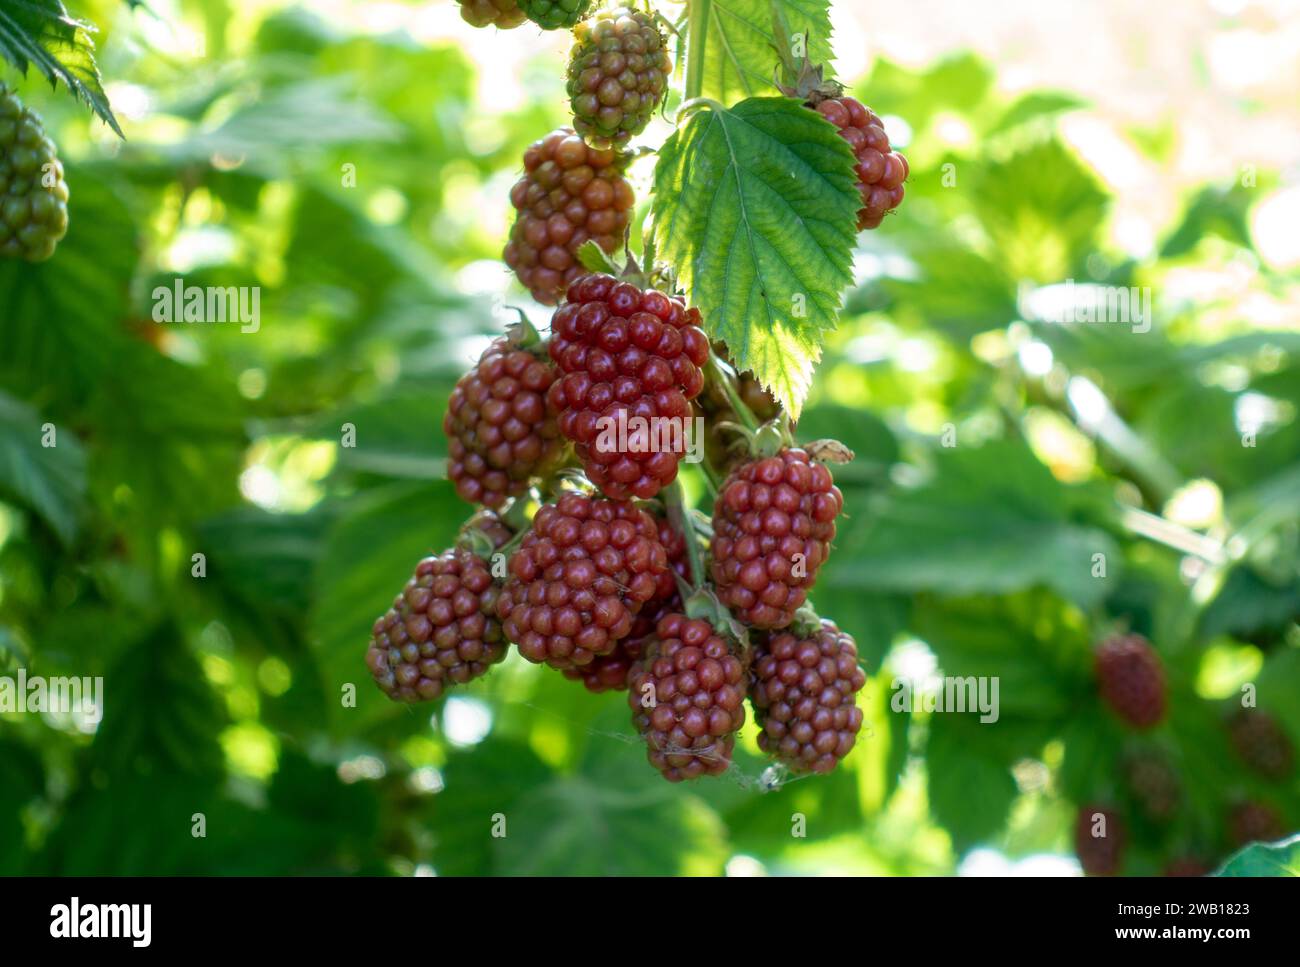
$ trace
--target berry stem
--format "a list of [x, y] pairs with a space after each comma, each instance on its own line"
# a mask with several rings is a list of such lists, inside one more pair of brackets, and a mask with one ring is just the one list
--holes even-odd
[[689, 512], [685, 502], [684, 489], [679, 478], [675, 480], [661, 492], [672, 525], [682, 536], [685, 542], [691, 574], [691, 589], [696, 592], [702, 587], [704, 578], [703, 561], [695, 531], [689, 518]]
[[726, 372], [715, 354], [711, 353], [708, 365], [713, 376], [727, 397], [729, 404], [735, 412], [745, 427], [751, 431], [756, 431], [760, 425], [756, 416], [740, 397], [736, 390], [730, 374]]

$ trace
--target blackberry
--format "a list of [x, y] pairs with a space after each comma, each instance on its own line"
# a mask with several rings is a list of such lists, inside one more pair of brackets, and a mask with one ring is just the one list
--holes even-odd
[[1113, 811], [1095, 806], [1085, 806], [1080, 809], [1076, 822], [1075, 835], [1076, 853], [1086, 876], [1116, 876], [1122, 867], [1126, 833], [1118, 815]]
[[651, 515], [631, 504], [570, 493], [537, 511], [532, 527], [508, 562], [509, 576], [498, 601], [498, 611], [507, 635], [527, 660], [563, 669], [590, 664], [595, 657], [612, 653], [618, 641], [630, 633], [635, 615], [654, 596], [660, 575], [667, 569], [667, 557]]
[[1247, 801], [1236, 804], [1230, 811], [1228, 818], [1228, 836], [1231, 843], [1238, 848], [1253, 842], [1269, 842], [1281, 838], [1284, 834], [1283, 822], [1277, 811], [1270, 805], [1256, 801]]
[[544, 29], [549, 30], [572, 27], [585, 17], [596, 4], [596, 0], [517, 0], [519, 6], [529, 19]]
[[905, 156], [892, 150], [880, 118], [854, 98], [846, 96], [817, 99], [813, 108], [834, 125], [853, 150], [857, 162], [855, 170], [862, 206], [858, 213], [858, 231], [877, 228], [887, 213], [900, 205], [904, 196], [904, 183], [910, 171]]
[[804, 637], [787, 630], [756, 641], [748, 694], [762, 729], [758, 739], [760, 747], [796, 772], [828, 773], [853, 749], [863, 718], [854, 698], [867, 678], [858, 664], [857, 648], [852, 638], [825, 619], [817, 630]]
[[1181, 803], [1182, 789], [1178, 776], [1165, 758], [1157, 753], [1147, 751], [1131, 755], [1125, 763], [1128, 784], [1145, 813], [1153, 819], [1163, 821], [1172, 818]]
[[511, 29], [524, 23], [528, 18], [515, 0], [456, 0], [460, 5], [462, 18], [472, 26], [481, 27], [495, 26], [501, 29]]
[[704, 379], [701, 369], [708, 357], [708, 342], [700, 326], [700, 313], [675, 297], [600, 274], [583, 277], [569, 286], [567, 302], [554, 313], [549, 352], [564, 374], [549, 390], [549, 401], [558, 414], [562, 434], [573, 442], [588, 478], [607, 495], [616, 499], [649, 498], [674, 480], [692, 428], [689, 402], [702, 390]]
[[365, 660], [378, 686], [394, 701], [415, 702], [438, 699], [452, 684], [463, 684], [479, 676], [505, 657], [507, 646], [495, 613], [499, 593], [485, 561], [466, 549], [454, 549], [420, 561], [413, 575], [388, 611], [375, 622]]
[[711, 574], [720, 598], [744, 624], [761, 629], [780, 629], [790, 624], [797, 609], [803, 605], [820, 568], [828, 556], [844, 500], [826, 465], [812, 461], [805, 449], [785, 448], [774, 456], [752, 460], [734, 469], [724, 482], [714, 507]]
[[745, 661], [707, 621], [672, 612], [660, 619], [644, 657], [633, 666], [627, 685], [634, 726], [647, 742], [647, 759], [669, 780], [674, 782], [723, 773], [729, 767], [736, 734], [744, 724]]
[[1166, 690], [1164, 670], [1159, 656], [1146, 639], [1139, 634], [1114, 635], [1100, 645], [1095, 656], [1095, 670], [1101, 697], [1122, 720], [1133, 728], [1141, 730], [1152, 728], [1163, 719], [1166, 709]]
[[67, 205], [69, 193], [55, 144], [46, 134], [38, 116], [24, 106], [17, 96], [4, 85], [0, 83], [0, 256], [19, 258], [32, 262], [44, 261], [52, 256], [58, 243], [66, 234], [69, 222]]
[[595, 657], [587, 666], [564, 669], [564, 676], [581, 682], [590, 691], [596, 693], [627, 688], [627, 678], [633, 664], [643, 656], [648, 637], [652, 636], [660, 619], [669, 613], [683, 610], [674, 572], [689, 583], [691, 578], [685, 539], [674, 529], [665, 517], [658, 520], [658, 535], [666, 551], [669, 568], [659, 575], [655, 593], [636, 616], [628, 636], [618, 641], [613, 651], [606, 655]]
[[673, 69], [666, 38], [651, 15], [626, 7], [601, 11], [574, 29], [575, 41], [570, 57], [567, 88], [574, 116], [574, 127], [592, 145], [600, 148], [621, 147], [645, 128], [656, 109], [663, 101]]
[[1238, 755], [1245, 764], [1263, 776], [1273, 779], [1283, 779], [1292, 772], [1294, 765], [1294, 750], [1288, 737], [1274, 717], [1265, 712], [1251, 709], [1240, 709], [1230, 719], [1228, 725], [1231, 742]]
[[493, 342], [470, 371], [460, 378], [452, 392], [442, 426], [449, 440], [448, 474], [461, 498], [496, 510], [509, 498], [524, 492], [531, 477], [543, 475], [557, 464], [564, 450], [554, 416], [548, 410], [545, 394], [558, 375], [554, 366], [504, 337]]
[[524, 154], [524, 173], [511, 190], [510, 201], [518, 213], [502, 258], [539, 303], [555, 306], [571, 283], [585, 273], [576, 253], [585, 242], [592, 239], [607, 253], [613, 254], [622, 243], [635, 200], [631, 187], [622, 175], [622, 160], [614, 152], [591, 148], [571, 130], [563, 127], [532, 144]]

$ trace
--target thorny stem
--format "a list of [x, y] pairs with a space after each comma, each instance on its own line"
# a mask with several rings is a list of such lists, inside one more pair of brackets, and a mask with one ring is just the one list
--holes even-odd
[[697, 591], [702, 587], [704, 575], [702, 557], [694, 528], [685, 504], [685, 495], [680, 479], [676, 479], [662, 491], [663, 499], [672, 525], [682, 536], [685, 542], [690, 566], [692, 591]]

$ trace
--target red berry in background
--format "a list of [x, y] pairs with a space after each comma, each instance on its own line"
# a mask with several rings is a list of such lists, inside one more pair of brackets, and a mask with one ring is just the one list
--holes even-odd
[[1294, 767], [1294, 751], [1290, 740], [1275, 718], [1267, 713], [1253, 709], [1240, 709], [1231, 718], [1228, 725], [1231, 742], [1238, 755], [1246, 765], [1263, 776], [1273, 779], [1282, 779], [1290, 775]]
[[853, 150], [857, 163], [856, 172], [862, 203], [858, 216], [858, 231], [877, 228], [886, 214], [899, 206], [904, 196], [904, 183], [910, 170], [903, 154], [892, 151], [880, 118], [854, 98], [843, 96], [820, 99], [814, 109], [834, 125]]
[[591, 148], [571, 130], [563, 127], [532, 144], [524, 154], [524, 172], [509, 194], [517, 215], [502, 258], [539, 303], [555, 306], [571, 283], [586, 272], [577, 258], [578, 249], [590, 239], [611, 255], [621, 246], [634, 203], [634, 193], [622, 174], [620, 157], [612, 151]]
[[1094, 806], [1085, 806], [1080, 809], [1076, 822], [1075, 833], [1076, 853], [1086, 876], [1115, 876], [1121, 871], [1126, 836], [1124, 828], [1117, 814], [1111, 810]]
[[[548, 396], [563, 435], [573, 442], [589, 480], [614, 499], [649, 498], [674, 480], [692, 427], [690, 402], [705, 384], [701, 368], [708, 359], [708, 342], [700, 326], [700, 313], [677, 298], [604, 275], [588, 275], [569, 286], [567, 302], [554, 313], [549, 352], [564, 374], [551, 388]], [[636, 434], [642, 424], [651, 432]]]
[[1187, 856], [1173, 859], [1166, 864], [1162, 872], [1164, 877], [1200, 877], [1209, 875], [1212, 871], [1211, 867], [1196, 857]]
[[508, 649], [496, 613], [498, 591], [485, 561], [467, 550], [457, 549], [420, 561], [414, 573], [389, 610], [375, 622], [365, 660], [378, 686], [394, 701], [414, 702], [438, 699], [450, 685], [463, 684], [485, 673], [491, 665], [503, 659]]
[[761, 748], [796, 772], [828, 773], [853, 749], [863, 718], [854, 698], [867, 679], [859, 665], [855, 641], [829, 621], [823, 621], [820, 629], [804, 638], [788, 630], [771, 635], [769, 640], [756, 642], [748, 692], [761, 730], [758, 741]]
[[510, 29], [518, 26], [528, 19], [515, 0], [456, 0], [460, 5], [462, 18], [468, 23], [476, 27], [494, 26], [503, 29]]
[[1114, 635], [1100, 644], [1095, 657], [1095, 671], [1102, 700], [1127, 724], [1138, 730], [1152, 728], [1163, 719], [1166, 709], [1166, 690], [1164, 670], [1159, 656], [1146, 639], [1139, 634]]
[[1267, 842], [1279, 839], [1285, 835], [1282, 819], [1278, 812], [1270, 805], [1256, 801], [1246, 801], [1231, 807], [1228, 818], [1228, 839], [1234, 846], [1241, 847], [1253, 842]]
[[470, 371], [460, 378], [453, 390], [442, 425], [449, 441], [448, 475], [462, 499], [494, 509], [525, 490], [531, 477], [545, 473], [562, 455], [563, 445], [554, 416], [548, 409], [545, 394], [559, 373], [549, 361], [514, 345], [504, 337], [493, 342]]
[[844, 500], [826, 465], [812, 461], [804, 449], [786, 448], [774, 456], [753, 460], [735, 469], [722, 484], [714, 509], [711, 572], [719, 597], [742, 623], [754, 628], [775, 629], [789, 625], [815, 581], [818, 570], [827, 559]]
[[1150, 818], [1161, 821], [1171, 819], [1175, 814], [1182, 801], [1182, 785], [1176, 772], [1165, 757], [1153, 751], [1145, 751], [1128, 756], [1125, 764], [1125, 779], [1142, 809]]
[[634, 725], [647, 742], [649, 762], [672, 782], [723, 773], [729, 767], [736, 734], [744, 724], [745, 663], [707, 621], [672, 612], [661, 619], [643, 657], [633, 668], [628, 683]]
[[498, 612], [506, 633], [526, 659], [561, 669], [588, 665], [595, 657], [609, 654], [632, 629], [634, 617], [655, 594], [660, 575], [668, 568], [666, 553], [659, 539], [654, 517], [629, 503], [595, 498], [579, 494], [567, 494], [536, 512], [532, 526], [509, 561], [509, 575], [498, 601]]
[[634, 619], [632, 629], [626, 638], [620, 640], [608, 655], [597, 656], [586, 666], [564, 669], [563, 674], [570, 679], [580, 681], [592, 693], [627, 689], [627, 677], [634, 663], [643, 656], [648, 637], [653, 635], [660, 619], [669, 613], [683, 610], [674, 572], [690, 583], [690, 569], [685, 540], [672, 526], [667, 518], [658, 518], [658, 535], [667, 552], [669, 567], [659, 576], [655, 592]]

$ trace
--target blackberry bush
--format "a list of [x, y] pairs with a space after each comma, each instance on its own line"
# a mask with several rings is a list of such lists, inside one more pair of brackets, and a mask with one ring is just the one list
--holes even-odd
[[859, 665], [855, 641], [829, 621], [824, 621], [807, 636], [784, 631], [757, 640], [748, 692], [762, 730], [758, 739], [760, 747], [796, 772], [826, 773], [832, 770], [853, 748], [864, 717], [854, 698], [867, 679]]
[[40, 118], [24, 105], [12, 91], [0, 83], [0, 255], [37, 262], [50, 258], [68, 230], [68, 188], [54, 142], [46, 135]]
[[746, 669], [743, 657], [705, 619], [693, 619], [677, 612], [662, 617], [648, 642], [645, 656], [633, 666], [628, 683], [634, 726], [647, 742], [647, 757], [666, 779], [674, 782], [723, 773], [730, 765], [735, 735], [743, 725]]
[[532, 144], [524, 154], [524, 173], [512, 188], [509, 200], [518, 213], [502, 258], [539, 303], [555, 306], [572, 282], [585, 273], [576, 253], [590, 239], [607, 253], [615, 252], [624, 239], [635, 197], [622, 172], [623, 160], [612, 151], [593, 148], [565, 127]]
[[672, 69], [666, 38], [650, 15], [627, 7], [602, 10], [589, 20], [577, 26], [568, 69], [568, 87], [576, 130], [592, 145], [599, 148], [621, 147], [645, 128], [654, 112], [664, 99]]
[[606, 495], [616, 499], [650, 498], [675, 479], [690, 428], [690, 401], [698, 395], [705, 381], [701, 368], [708, 359], [708, 344], [700, 325], [700, 315], [677, 298], [599, 273], [581, 278], [569, 287], [567, 302], [554, 313], [549, 353], [564, 375], [550, 388], [549, 401], [559, 415], [560, 430], [573, 443], [587, 475]]

